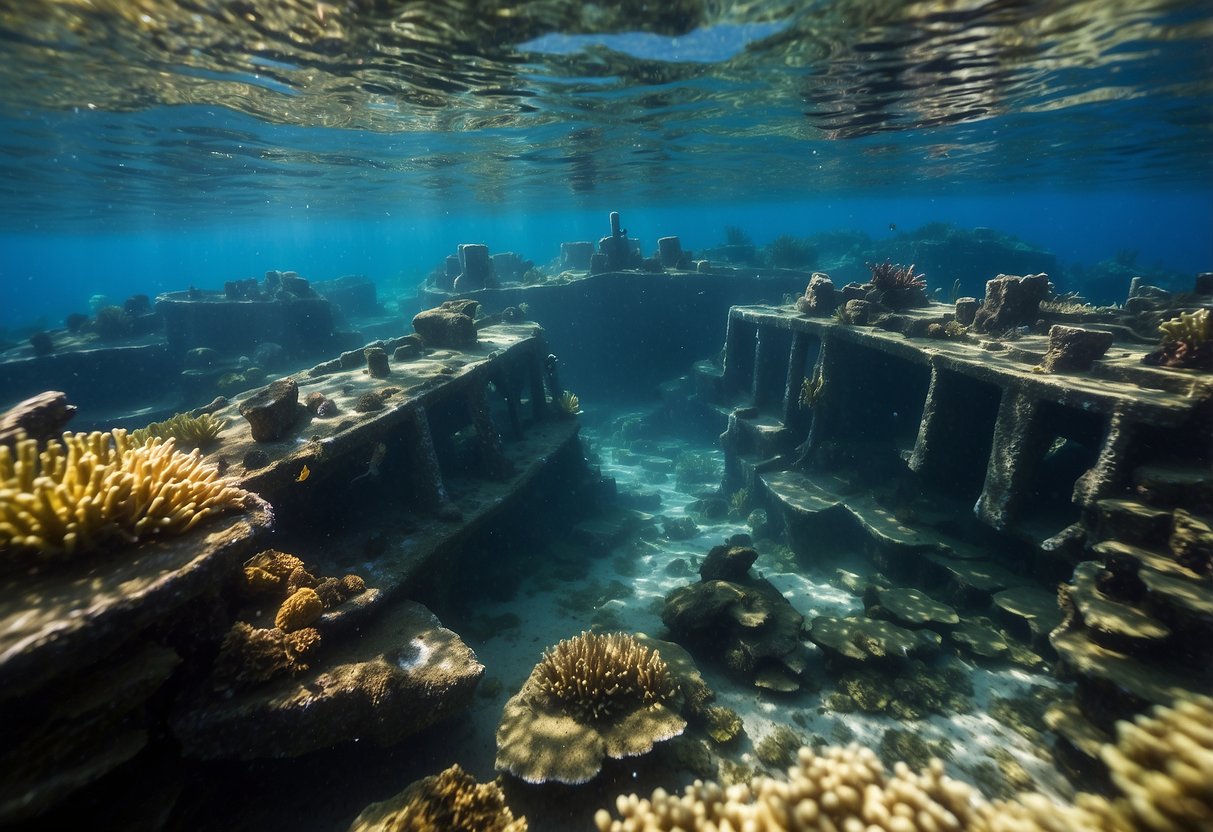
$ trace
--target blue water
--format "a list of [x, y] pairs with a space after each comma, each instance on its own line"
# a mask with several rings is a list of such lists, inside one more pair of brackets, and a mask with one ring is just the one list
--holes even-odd
[[[720, 243], [725, 225], [741, 227], [760, 245], [779, 235], [854, 228], [877, 240], [936, 221], [998, 230], [1056, 254], [1062, 264], [1092, 264], [1135, 249], [1138, 263], [1186, 276], [1213, 266], [1213, 53], [1208, 44], [1209, 7], [1201, 2], [964, 4], [941, 6], [832, 2], [592, 9], [573, 4], [493, 12], [483, 4], [444, 3], [441, 14], [295, 1], [250, 5], [247, 16], [215, 16], [171, 3], [134, 7], [56, 3], [19, 5], [0, 27], [0, 328], [53, 327], [97, 293], [115, 300], [291, 268], [315, 280], [364, 273], [389, 294], [406, 293], [460, 242], [478, 241], [546, 263], [564, 240], [598, 239], [612, 209], [649, 249], [660, 235], [678, 234], [692, 250]], [[1120, 300], [1124, 287], [1082, 287], [1093, 300]]]
[[[306, 208], [288, 211], [286, 215], [227, 224], [219, 220], [168, 226], [129, 219], [119, 228], [90, 229], [85, 223], [58, 223], [53, 215], [40, 219], [37, 228], [0, 234], [5, 255], [0, 282], [0, 327], [30, 326], [42, 318], [51, 327], [71, 311], [88, 311], [88, 298], [100, 293], [116, 301], [135, 293], [155, 294], [187, 287], [220, 288], [225, 280], [258, 276], [268, 269], [293, 269], [314, 280], [364, 273], [386, 289], [405, 294], [461, 242], [486, 242], [492, 251], [514, 250], [543, 264], [557, 255], [562, 240], [595, 239], [606, 231], [606, 212], [620, 208], [631, 233], [653, 248], [657, 237], [676, 233], [691, 250], [720, 244], [725, 224], [740, 226], [760, 245], [784, 233], [800, 236], [836, 229], [857, 229], [878, 240], [895, 235], [889, 225], [908, 231], [928, 221], [944, 221], [963, 227], [993, 227], [1057, 254], [1062, 262], [1091, 264], [1111, 257], [1122, 248], [1138, 250], [1138, 262], [1190, 274], [1213, 268], [1213, 194], [1171, 187], [1160, 191], [1071, 193], [1047, 190], [1019, 193], [883, 197], [828, 196], [781, 203], [759, 201], [712, 205], [665, 206], [619, 205], [609, 200], [564, 211], [411, 210], [407, 206], [378, 218], [310, 219]], [[1123, 298], [1124, 286], [1088, 286], [1087, 295], [1110, 302]]]

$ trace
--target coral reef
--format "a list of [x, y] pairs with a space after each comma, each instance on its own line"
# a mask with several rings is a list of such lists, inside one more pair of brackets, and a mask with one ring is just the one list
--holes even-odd
[[124, 430], [116, 429], [110, 432], [64, 434], [61, 441], [49, 441], [40, 452], [36, 440], [20, 440], [14, 449], [0, 445], [0, 550], [20, 550], [46, 557], [98, 550], [116, 543], [133, 543], [151, 536], [183, 534], [211, 515], [243, 505], [247, 493], [219, 475], [216, 467], [204, 464], [197, 451], [187, 454], [177, 451], [173, 440], [152, 440], [135, 448]]
[[816, 249], [809, 240], [785, 234], [778, 237], [771, 241], [766, 248], [766, 259], [773, 268], [797, 269], [810, 265], [816, 256]]
[[151, 438], [162, 439], [174, 438], [181, 447], [196, 448], [204, 448], [213, 443], [227, 424], [226, 420], [217, 418], [208, 412], [195, 417], [188, 413], [180, 413], [164, 421], [151, 423], [130, 433], [130, 439], [136, 445], [143, 445]]
[[545, 653], [518, 694], [507, 702], [497, 733], [497, 767], [532, 783], [554, 781], [574, 784], [587, 782], [598, 774], [605, 756], [617, 759], [648, 753], [655, 744], [682, 734], [687, 722], [674, 709], [682, 695], [667, 665], [658, 652], [643, 645], [634, 637], [623, 633], [601, 634], [584, 633], [559, 643]]
[[526, 817], [516, 819], [507, 805], [500, 786], [495, 783], [480, 784], [457, 764], [436, 775], [428, 777], [412, 784], [394, 798], [368, 806], [351, 825], [349, 832], [527, 832]]

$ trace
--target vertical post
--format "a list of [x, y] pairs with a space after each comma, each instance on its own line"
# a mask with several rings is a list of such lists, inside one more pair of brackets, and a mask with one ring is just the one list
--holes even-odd
[[416, 489], [426, 509], [433, 511], [443, 518], [458, 519], [462, 514], [453, 504], [445, 487], [427, 416], [423, 408], [413, 407], [405, 424], [404, 437], [414, 464], [412, 468]]
[[782, 421], [785, 426], [792, 426], [798, 419], [800, 390], [805, 376], [805, 368], [807, 360], [808, 334], [798, 331], [793, 333], [789, 354], [784, 389]]
[[999, 406], [984, 486], [975, 508], [975, 514], [981, 520], [996, 529], [1005, 529], [1010, 525], [1026, 488], [1030, 482], [1036, 464], [1043, 455], [1046, 438], [1039, 428], [1039, 401], [1019, 390], [1006, 389]]
[[1114, 492], [1117, 486], [1127, 479], [1130, 449], [1137, 439], [1137, 423], [1129, 419], [1123, 409], [1118, 407], [1111, 415], [1098, 457], [1094, 465], [1077, 479], [1073, 491], [1073, 501], [1080, 506], [1091, 506], [1098, 500]]
[[481, 462], [486, 473], [490, 478], [499, 479], [508, 476], [512, 466], [504, 451], [500, 437], [492, 418], [487, 393], [487, 383], [481, 382], [470, 386], [466, 394], [466, 402], [470, 421], [473, 427]]

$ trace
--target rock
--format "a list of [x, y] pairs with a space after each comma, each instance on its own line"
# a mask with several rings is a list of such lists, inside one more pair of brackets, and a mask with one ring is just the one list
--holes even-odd
[[750, 568], [758, 556], [757, 550], [746, 547], [731, 547], [722, 545], [713, 547], [709, 552], [699, 570], [702, 581], [720, 580], [735, 581], [747, 577]]
[[55, 391], [46, 391], [21, 402], [0, 415], [0, 444], [14, 446], [17, 440], [23, 436], [43, 441], [60, 436], [78, 408], [68, 403], [66, 393]]
[[579, 241], [575, 242], [565, 242], [560, 245], [560, 269], [565, 270], [586, 271], [590, 270], [590, 261], [594, 251], [594, 244], [589, 241]]
[[316, 297], [315, 292], [311, 289], [309, 281], [291, 272], [282, 273], [281, 280], [281, 290], [294, 298], [312, 298]]
[[684, 256], [679, 237], [675, 236], [667, 236], [658, 239], [658, 254], [661, 267], [669, 269], [679, 268]]
[[275, 381], [252, 396], [240, 405], [239, 412], [250, 424], [253, 440], [260, 442], [271, 442], [282, 438], [294, 425], [298, 417], [298, 385], [293, 379], [287, 378]]
[[388, 378], [391, 374], [388, 356], [385, 350], [381, 347], [369, 347], [363, 350], [368, 374], [375, 378]]
[[1200, 295], [1213, 295], [1213, 273], [1205, 272], [1196, 275], [1193, 293]]
[[956, 322], [963, 326], [968, 326], [973, 323], [979, 304], [977, 298], [967, 297], [956, 299], [955, 306], [955, 318]]
[[204, 520], [196, 529], [181, 536], [145, 542], [109, 556], [80, 560], [67, 567], [36, 574], [18, 574], [0, 581], [0, 698], [5, 700], [33, 691], [57, 678], [97, 661], [150, 626], [170, 620], [184, 605], [219, 588], [256, 549], [256, 538], [268, 529], [272, 517], [268, 503], [250, 495], [247, 512]]
[[1023, 636], [1034, 645], [1041, 645], [1049, 634], [1063, 619], [1055, 594], [1029, 586], [1018, 586], [995, 593], [993, 597], [995, 608], [1007, 623], [1009, 628], [1018, 628]]
[[865, 324], [869, 323], [872, 312], [872, 305], [869, 301], [861, 299], [846, 300], [844, 308], [844, 314], [848, 323], [855, 324]]
[[664, 520], [663, 526], [666, 537], [672, 540], [687, 540], [695, 537], [698, 533], [698, 527], [690, 517], [680, 517], [668, 518]]
[[1049, 331], [1049, 347], [1039, 368], [1045, 373], [1064, 372], [1080, 372], [1088, 370], [1094, 362], [1105, 354], [1113, 342], [1114, 336], [1109, 332], [1090, 330], [1054, 324]]
[[269, 370], [275, 370], [284, 367], [287, 361], [286, 349], [280, 344], [272, 341], [264, 341], [255, 348], [251, 357], [254, 363]]
[[219, 355], [217, 351], [209, 347], [196, 347], [187, 351], [184, 356], [184, 367], [191, 369], [205, 369], [214, 366], [219, 360]]
[[914, 588], [893, 588], [883, 589], [877, 588], [874, 593], [882, 609], [888, 613], [896, 623], [904, 627], [915, 628], [926, 626], [952, 626], [960, 622], [959, 616], [953, 608], [935, 600]]
[[1026, 276], [1000, 275], [986, 283], [986, 296], [974, 319], [974, 327], [981, 332], [1001, 333], [1014, 328], [1033, 324], [1039, 316], [1039, 303], [1049, 297], [1050, 286], [1047, 274], [1040, 273]]
[[898, 659], [915, 656], [931, 651], [933, 643], [919, 637], [915, 632], [888, 622], [860, 616], [843, 617], [818, 617], [813, 620], [809, 636], [811, 640], [828, 653], [855, 661]]
[[736, 675], [749, 680], [752, 684], [782, 690], [792, 683], [798, 686], [808, 666], [807, 649], [800, 639], [804, 619], [768, 581], [748, 578], [743, 582], [708, 580], [675, 590], [667, 596], [661, 618], [678, 642], [701, 654], [709, 656]]
[[982, 658], [997, 658], [1004, 657], [1010, 649], [1010, 645], [1002, 635], [990, 625], [981, 622], [965, 620], [948, 634], [951, 641], [971, 654]]
[[458, 254], [461, 272], [455, 279], [453, 285], [454, 291], [459, 292], [476, 291], [487, 287], [493, 283], [493, 264], [489, 254], [488, 246], [481, 244], [459, 244], [458, 249]]
[[42, 331], [33, 333], [28, 339], [35, 357], [39, 357], [48, 356], [54, 353], [55, 345], [52, 337], [48, 332]]
[[418, 342], [406, 342], [396, 347], [392, 355], [392, 361], [399, 362], [409, 361], [420, 356], [422, 352], [422, 344]]
[[805, 314], [820, 316], [827, 316], [833, 313], [840, 300], [833, 283], [829, 276], [823, 273], [814, 273], [811, 278], [802, 297], [797, 300], [797, 310]]
[[443, 302], [439, 307], [418, 313], [412, 320], [412, 324], [427, 346], [454, 348], [474, 346], [477, 342], [474, 314], [480, 304], [475, 300], [456, 300]]
[[187, 756], [197, 759], [249, 759], [294, 757], [360, 738], [387, 747], [471, 705], [476, 685], [485, 671], [473, 652], [425, 607], [412, 601], [395, 605], [347, 641], [326, 647], [323, 664], [299, 676], [277, 680], [234, 697], [194, 703], [173, 720], [173, 730]]

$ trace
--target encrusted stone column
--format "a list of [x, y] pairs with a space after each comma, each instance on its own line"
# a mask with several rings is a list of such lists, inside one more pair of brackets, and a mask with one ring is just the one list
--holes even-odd
[[822, 337], [821, 346], [813, 375], [820, 378], [821, 385], [812, 409], [812, 422], [808, 437], [802, 446], [797, 465], [811, 464], [814, 457], [823, 444], [839, 432], [838, 427], [844, 415], [841, 411], [840, 402], [840, 391], [835, 388], [845, 384], [847, 380], [835, 378], [839, 358], [834, 338], [827, 333]]
[[799, 401], [801, 388], [805, 374], [808, 347], [810, 339], [806, 333], [794, 331], [789, 352], [787, 372], [785, 381], [782, 416], [782, 422], [786, 425], [790, 426], [799, 421]]
[[1129, 473], [1126, 469], [1130, 463], [1127, 458], [1137, 439], [1137, 423], [1130, 420], [1121, 409], [1116, 409], [1110, 417], [1108, 426], [1096, 463], [1076, 480], [1073, 491], [1073, 501], [1079, 506], [1091, 506], [1098, 500], [1113, 493], [1118, 485], [1126, 480]]
[[416, 490], [424, 507], [445, 518], [458, 519], [462, 514], [453, 504], [445, 487], [427, 416], [423, 408], [414, 407], [404, 423], [404, 437], [414, 464], [412, 468]]
[[498, 479], [508, 476], [512, 466], [504, 452], [500, 436], [493, 422], [487, 392], [487, 383], [478, 383], [470, 386], [466, 394], [466, 401], [471, 424], [474, 430], [481, 463], [486, 474], [491, 478]]
[[527, 370], [529, 381], [533, 416], [536, 421], [543, 421], [548, 416], [548, 408], [544, 384], [543, 362], [538, 351], [531, 354], [527, 362]]
[[758, 328], [754, 343], [753, 369], [750, 381], [750, 399], [754, 406], [761, 406], [765, 400], [763, 381], [766, 376], [766, 369], [770, 361], [776, 360], [774, 345], [775, 339], [775, 334], [772, 330], [764, 328]]
[[975, 507], [975, 513], [980, 520], [997, 529], [1004, 529], [1013, 521], [1016, 508], [1031, 478], [1035, 465], [1043, 455], [1045, 439], [1038, 427], [1039, 401], [1014, 388], [1004, 390], [997, 414], [992, 445], [983, 489]]
[[738, 316], [730, 314], [727, 324], [723, 376], [723, 386], [726, 393], [749, 389], [750, 380], [747, 376], [752, 370], [756, 327]]

